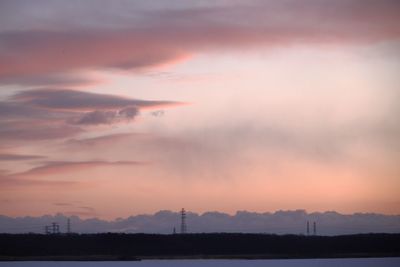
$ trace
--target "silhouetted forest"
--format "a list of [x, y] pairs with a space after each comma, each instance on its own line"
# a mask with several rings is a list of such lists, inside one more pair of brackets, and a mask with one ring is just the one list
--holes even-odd
[[47, 256], [76, 256], [105, 255], [145, 258], [150, 257], [187, 257], [191, 256], [208, 258], [216, 257], [267, 258], [296, 258], [319, 257], [357, 257], [380, 256], [400, 256], [400, 234], [371, 234], [336, 236], [311, 236], [289, 235], [243, 234], [218, 233], [214, 234], [184, 234], [168, 235], [146, 234], [125, 234], [106, 233], [102, 234], [66, 234], [52, 235], [30, 234], [0, 234], [0, 256], [18, 257]]

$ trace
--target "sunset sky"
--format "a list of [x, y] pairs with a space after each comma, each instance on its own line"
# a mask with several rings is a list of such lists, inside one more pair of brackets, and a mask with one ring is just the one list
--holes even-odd
[[237, 210], [266, 211], [304, 209], [308, 211], [369, 212], [400, 215], [400, 0], [376, 0], [188, 1], [156, 1], [0, 0], [0, 214], [10, 216], [40, 215], [58, 213], [108, 219], [163, 210], [219, 211], [234, 214]]

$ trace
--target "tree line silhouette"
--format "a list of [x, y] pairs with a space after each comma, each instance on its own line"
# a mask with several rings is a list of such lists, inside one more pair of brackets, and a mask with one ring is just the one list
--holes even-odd
[[400, 234], [369, 234], [334, 236], [273, 235], [269, 234], [240, 234], [226, 233], [204, 234], [176, 234], [170, 235], [148, 234], [129, 234], [103, 233], [101, 234], [57, 234], [53, 235], [31, 234], [0, 234], [0, 256], [6, 257], [53, 256], [80, 256], [101, 255], [135, 257], [183, 257], [187, 256], [208, 257], [220, 257], [233, 258], [237, 257], [276, 258], [339, 257], [400, 256]]

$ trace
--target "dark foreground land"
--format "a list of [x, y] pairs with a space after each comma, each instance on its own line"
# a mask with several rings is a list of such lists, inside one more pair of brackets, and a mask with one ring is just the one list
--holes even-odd
[[168, 235], [142, 234], [122, 234], [106, 233], [104, 234], [77, 234], [61, 235], [19, 234], [0, 234], [0, 260], [118, 260], [157, 259], [207, 258], [252, 259], [291, 258], [323, 258], [346, 257], [400, 257], [400, 234], [371, 234], [336, 236], [271, 235], [263, 234], [200, 234]]

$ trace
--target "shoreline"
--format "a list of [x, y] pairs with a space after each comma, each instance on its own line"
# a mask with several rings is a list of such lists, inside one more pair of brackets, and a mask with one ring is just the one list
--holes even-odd
[[103, 255], [82, 255], [74, 256], [76, 255], [54, 256], [0, 256], [0, 262], [13, 261], [131, 261], [154, 260], [268, 260], [313, 259], [335, 259], [358, 258], [396, 258], [400, 257], [400, 254], [396, 253], [380, 253], [376, 254], [360, 253], [356, 253], [354, 254], [340, 254], [318, 255], [292, 255], [260, 254], [238, 255], [175, 255], [133, 256]]

